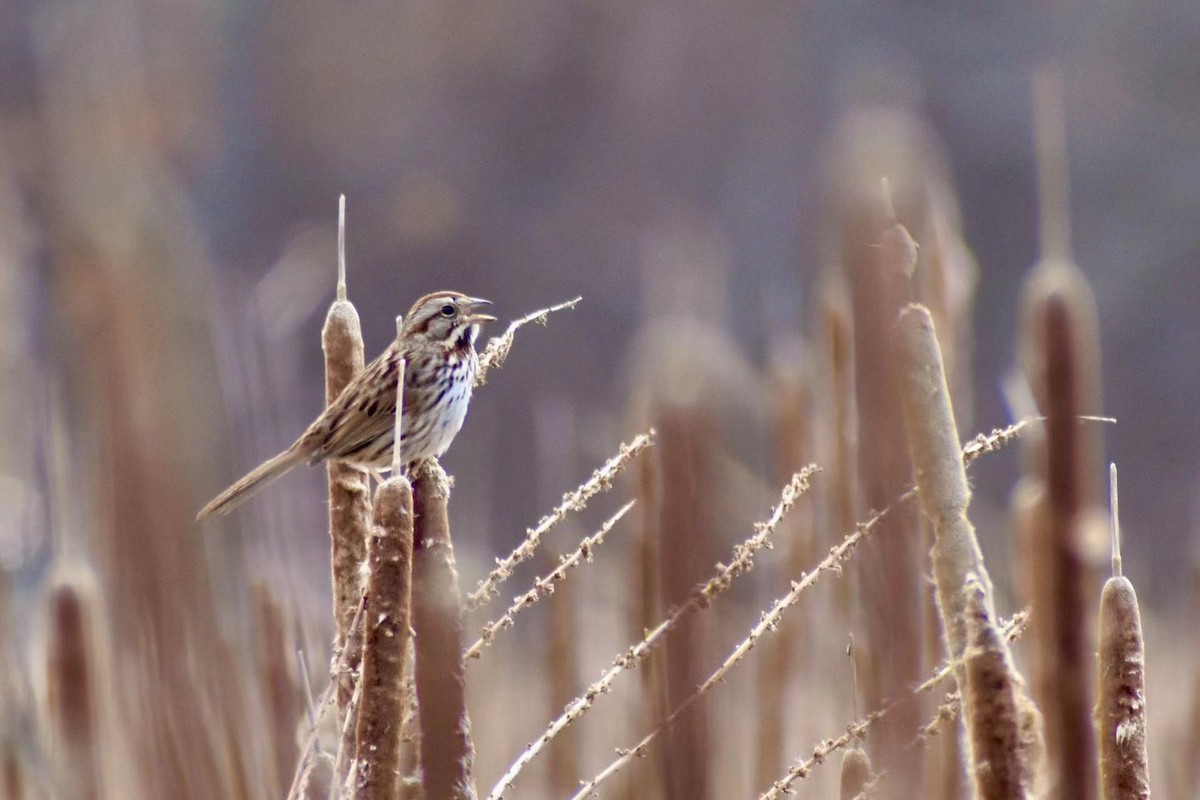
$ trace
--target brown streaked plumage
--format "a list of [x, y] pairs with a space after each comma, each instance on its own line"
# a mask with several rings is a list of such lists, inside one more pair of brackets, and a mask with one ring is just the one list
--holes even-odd
[[401, 461], [406, 464], [444, 453], [463, 424], [478, 370], [478, 359], [474, 346], [481, 323], [495, 319], [474, 309], [489, 302], [446, 290], [421, 297], [404, 318], [398, 338], [360, 373], [288, 449], [268, 460], [221, 493], [199, 512], [197, 519], [226, 514], [300, 463], [316, 464], [327, 459], [336, 459], [377, 471], [391, 468], [394, 441], [397, 380], [400, 360], [405, 360], [405, 382], [401, 442]]

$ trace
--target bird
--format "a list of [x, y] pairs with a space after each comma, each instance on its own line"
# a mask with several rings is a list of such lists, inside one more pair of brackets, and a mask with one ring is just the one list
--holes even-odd
[[312, 465], [332, 459], [378, 473], [392, 467], [398, 377], [402, 360], [405, 364], [400, 459], [404, 465], [444, 454], [463, 425], [480, 365], [475, 346], [482, 324], [497, 319], [477, 309], [492, 303], [457, 292], [443, 291], [425, 295], [416, 301], [402, 321], [396, 338], [386, 350], [359, 373], [291, 446], [246, 474], [201, 509], [196, 519], [224, 516], [301, 463]]

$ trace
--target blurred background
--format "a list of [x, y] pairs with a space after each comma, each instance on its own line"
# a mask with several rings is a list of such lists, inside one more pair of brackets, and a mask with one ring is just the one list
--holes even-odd
[[[941, 190], [976, 264], [963, 437], [1012, 421], [1002, 384], [1016, 365], [1021, 279], [1039, 254], [1031, 85], [1039, 65], [1058, 68], [1064, 92], [1074, 257], [1096, 291], [1101, 361], [1104, 457], [1121, 466], [1126, 570], [1157, 615], [1194, 618], [1192, 566], [1200, 517], [1200, 314], [1200, 5], [1168, 0], [1148, 12], [1133, 5], [843, 2], [689, 3], [670, 0], [587, 2], [168, 2], [156, 0], [6, 1], [0, 7], [0, 409], [12, 426], [0, 439], [0, 560], [12, 610], [11, 640], [32, 651], [40, 618], [20, 612], [66, 564], [92, 569], [106, 616], [121, 620], [123, 602], [162, 606], [142, 630], [115, 633], [153, 649], [195, 647], [196, 615], [213, 614], [212, 631], [234, 630], [256, 580], [278, 587], [290, 614], [320, 616], [329, 605], [322, 470], [291, 476], [204, 536], [191, 521], [195, 509], [233, 479], [291, 442], [322, 406], [320, 325], [334, 291], [337, 195], [347, 195], [349, 295], [362, 317], [368, 359], [381, 351], [414, 298], [443, 287], [493, 299], [502, 320], [582, 294], [580, 306], [520, 335], [511, 359], [475, 397], [467, 425], [444, 462], [457, 481], [451, 515], [467, 582], [636, 429], [630, 407], [650, 347], [688, 338], [728, 365], [734, 405], [753, 420], [767, 364], [809, 358], [805, 336], [820, 330], [821, 277], [836, 256], [830, 201], [847, 157], [874, 135]], [[778, 487], [770, 475], [771, 435], [752, 421], [736, 447], [747, 499], [738, 530], [763, 517]], [[973, 475], [981, 537], [999, 537], [1020, 460], [1016, 450], [981, 461]], [[175, 725], [201, 724], [182, 711]]]

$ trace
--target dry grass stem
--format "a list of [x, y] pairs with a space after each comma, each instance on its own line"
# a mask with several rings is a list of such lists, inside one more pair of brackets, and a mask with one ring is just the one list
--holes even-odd
[[[298, 800], [307, 796], [306, 791], [311, 770], [314, 764], [316, 754], [321, 722], [326, 711], [335, 699], [338, 686], [336, 676], [346, 669], [349, 653], [344, 648], [331, 668], [331, 677], [319, 698], [315, 702], [316, 714], [304, 736], [300, 756], [286, 800]], [[363, 625], [367, 604], [367, 597], [365, 592], [360, 598], [351, 621], [351, 630], [355, 630]]]
[[[875, 515], [843, 540], [811, 571], [792, 583], [792, 589], [763, 614], [748, 636], [737, 645], [724, 661], [708, 678], [668, 715], [666, 719], [631, 749], [619, 751], [619, 756], [576, 793], [573, 800], [579, 800], [604, 780], [610, 777], [633, 758], [644, 756], [650, 744], [671, 726], [675, 720], [723, 679], [731, 668], [745, 657], [765, 634], [777, 630], [786, 610], [796, 603], [803, 592], [815, 584], [823, 573], [831, 571], [840, 573], [842, 566], [860, 540], [883, 519], [891, 507]], [[912, 496], [911, 492], [902, 497], [901, 502]]]
[[[989, 434], [980, 433], [965, 443], [962, 450], [964, 465], [968, 467], [981, 456], [1001, 449], [1017, 439], [1030, 425], [1047, 421], [1045, 416], [1026, 416], [1016, 422], [1001, 429], [995, 429]], [[1117, 420], [1113, 417], [1096, 415], [1076, 415], [1075, 419], [1081, 423], [1086, 422], [1116, 424]]]
[[810, 466], [793, 477], [783, 490], [780, 502], [766, 521], [755, 524], [756, 533], [734, 549], [734, 557], [728, 565], [718, 565], [718, 573], [703, 585], [696, 587], [687, 601], [673, 610], [640, 641], [618, 656], [597, 682], [590, 685], [584, 694], [574, 700], [546, 729], [536, 740], [529, 744], [494, 786], [488, 796], [488, 800], [499, 800], [512, 786], [521, 770], [564, 729], [583, 715], [601, 695], [609, 692], [615, 679], [623, 672], [633, 668], [643, 661], [652, 648], [689, 616], [709, 606], [715, 598], [731, 585], [734, 579], [752, 569], [755, 556], [762, 548], [770, 546], [769, 539], [785, 515], [808, 487], [810, 477], [817, 468]]
[[413, 576], [414, 499], [412, 486], [404, 476], [394, 476], [377, 489], [374, 507], [375, 526], [368, 546], [367, 611], [365, 621], [361, 675], [361, 696], [358, 708], [355, 763], [355, 798], [363, 800], [396, 800], [398, 789], [400, 723], [404, 707], [402, 677], [409, 637]]
[[[786, 775], [760, 796], [760, 800], [767, 798], [777, 798], [794, 793], [790, 784], [809, 775], [814, 767], [822, 763], [834, 752], [864, 738], [868, 729], [875, 721], [889, 713], [896, 703], [890, 702], [876, 711], [848, 726], [844, 734], [834, 739], [823, 741], [814, 747], [810, 758], [791, 767]], [[911, 689], [912, 694], [928, 691], [952, 675], [952, 666], [944, 663], [931, 677]], [[1027, 612], [1023, 611], [1013, 616], [1003, 628], [1004, 637], [1009, 641], [1015, 640], [1024, 631], [1028, 618]], [[945, 712], [951, 720], [957, 715], [957, 703]], [[950, 697], [956, 697], [958, 693], [953, 693]]]
[[1102, 800], [1143, 800], [1150, 796], [1145, 683], [1145, 652], [1138, 599], [1132, 583], [1120, 574], [1121, 566], [1116, 469], [1114, 464], [1110, 468], [1110, 501], [1112, 509], [1113, 575], [1105, 584], [1101, 594], [1097, 702], [1095, 714], [1100, 753], [1100, 787]]
[[546, 324], [550, 313], [567, 309], [573, 309], [583, 298], [577, 297], [569, 301], [538, 310], [512, 322], [502, 335], [491, 338], [479, 358], [479, 369], [476, 379], [476, 386], [486, 384], [487, 374], [491, 368], [501, 366], [511, 350], [517, 329], [529, 323]]
[[[416, 638], [415, 679], [420, 728], [420, 762], [424, 795], [432, 800], [474, 800], [476, 796], [473, 774], [475, 752], [466, 704], [465, 664], [463, 654], [463, 608], [448, 519], [449, 481], [436, 459], [427, 459], [413, 469], [415, 529], [415, 559], [413, 569], [413, 631]], [[398, 708], [393, 722], [398, 737], [403, 708]]]
[[[1024, 634], [1028, 627], [1031, 609], [1027, 608], [1016, 613], [1006, 621], [1000, 625], [1001, 632], [1006, 642], [1011, 643], [1017, 641]], [[953, 666], [951, 662], [946, 661], [939, 666], [932, 677], [914, 687], [913, 691], [917, 693], [927, 692], [935, 688], [952, 673]]]
[[478, 659], [485, 648], [491, 644], [500, 630], [512, 627], [515, 616], [523, 610], [535, 604], [544, 596], [554, 592], [556, 584], [564, 580], [572, 569], [592, 560], [595, 548], [601, 544], [608, 533], [637, 502], [629, 501], [602, 525], [596, 533], [583, 539], [573, 552], [562, 558], [558, 566], [548, 574], [535, 580], [533, 588], [518, 597], [502, 616], [484, 625], [480, 638], [471, 645], [464, 654], [466, 659]]
[[895, 704], [889, 704], [880, 710], [869, 714], [863, 718], [847, 726], [845, 732], [836, 738], [822, 741], [816, 745], [808, 758], [791, 766], [782, 778], [778, 780], [768, 789], [759, 796], [759, 800], [777, 800], [785, 796], [796, 794], [791, 787], [793, 783], [809, 776], [814, 768], [822, 764], [834, 753], [864, 738], [867, 732], [874, 723], [885, 716]]
[[511, 576], [514, 568], [534, 554], [542, 536], [558, 524], [572, 511], [582, 511], [592, 497], [611, 488], [614, 479], [626, 465], [653, 442], [655, 431], [651, 429], [635, 438], [628, 444], [622, 444], [619, 452], [594, 472], [590, 478], [573, 491], [565, 495], [561, 504], [539, 521], [538, 525], [527, 530], [525, 540], [511, 553], [502, 559], [497, 559], [497, 565], [467, 598], [465, 603], [467, 611], [473, 611], [485, 605], [498, 594], [497, 586]]

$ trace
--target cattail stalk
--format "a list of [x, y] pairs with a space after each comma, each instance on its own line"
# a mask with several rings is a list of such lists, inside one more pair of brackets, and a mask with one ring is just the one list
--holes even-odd
[[1035, 588], [1036, 694], [1045, 715], [1050, 786], [1058, 800], [1090, 800], [1096, 796], [1096, 753], [1092, 709], [1093, 598], [1102, 566], [1089, 546], [1089, 525], [1099, 471], [1098, 442], [1091, 426], [1081, 425], [1080, 417], [1096, 413], [1100, 406], [1098, 328], [1094, 298], [1084, 276], [1072, 262], [1065, 119], [1061, 77], [1045, 68], [1035, 76], [1033, 113], [1038, 164], [1042, 261], [1033, 268], [1023, 291], [1021, 361], [1040, 414], [1045, 415], [1045, 436], [1030, 447], [1031, 480], [1040, 481], [1025, 500], [1037, 500], [1028, 532], [1038, 537], [1024, 555], [1032, 579], [1040, 568], [1047, 576]]
[[56, 582], [49, 596], [49, 647], [46, 666], [47, 703], [53, 738], [56, 770], [61, 779], [59, 790], [66, 800], [82, 800], [101, 796], [100, 775], [100, 713], [97, 683], [100, 653], [97, 648], [98, 599], [91, 581], [65, 578]]
[[[348, 712], [361, 653], [361, 643], [350, 641], [355, 637], [350, 625], [361, 594], [360, 567], [366, 559], [367, 540], [371, 525], [371, 508], [369, 478], [365, 470], [331, 459], [326, 464], [329, 501], [329, 527], [331, 546], [331, 576], [335, 625], [334, 658], [345, 648], [351, 647], [345, 670], [338, 676], [337, 699], [340, 723]], [[358, 313], [346, 297], [345, 226], [345, 195], [339, 198], [338, 243], [338, 277], [336, 298], [329, 309], [322, 332], [322, 344], [325, 357], [325, 404], [333, 403], [348, 383], [364, 369], [364, 347]]]
[[866, 752], [860, 748], [855, 747], [844, 752], [842, 760], [839, 787], [839, 800], [858, 800], [864, 796], [867, 789], [872, 780], [871, 765]]
[[1091, 718], [1092, 656], [1092, 606], [1087, 600], [1098, 583], [1098, 560], [1089, 556], [1088, 527], [1093, 509], [1092, 479], [1096, 442], [1080, 418], [1096, 411], [1098, 400], [1096, 311], [1090, 289], [1077, 267], [1067, 262], [1043, 262], [1034, 269], [1024, 291], [1022, 361], [1038, 407], [1045, 418], [1044, 435], [1030, 445], [1031, 472], [1022, 483], [1023, 563], [1037, 613], [1034, 623], [1038, 699], [1045, 711], [1048, 753], [1056, 797], [1085, 800], [1096, 796], [1094, 725]]
[[[895, 352], [893, 321], [911, 293], [908, 276], [916, 262], [916, 247], [906, 230], [896, 222], [887, 190], [882, 204], [875, 192], [862, 192], [848, 202], [841, 228], [843, 256], [852, 309], [855, 398], [858, 431], [857, 464], [863, 501], [871, 508], [881, 508], [907, 489], [913, 479], [905, 443], [902, 413], [895, 401], [902, 380]], [[878, 539], [862, 553], [856, 584], [867, 629], [861, 645], [870, 656], [862, 661], [865, 694], [869, 705], [880, 706], [886, 698], [898, 696], [921, 675], [923, 654], [921, 646], [923, 589], [916, 511], [907, 505], [886, 521]], [[904, 786], [922, 786], [922, 763], [904, 753], [909, 731], [919, 723], [918, 708], [905, 706], [883, 723], [877, 735], [877, 765]]]
[[[827, 509], [826, 515], [833, 531], [847, 531], [853, 526], [856, 518], [857, 490], [854, 460], [855, 442], [855, 407], [853, 377], [853, 338], [844, 284], [834, 277], [824, 292], [824, 332], [826, 381], [828, 388], [827, 401], [830, 405], [828, 419], [831, 426], [830, 442], [823, 463], [828, 463], [830, 475], [829, 487], [825, 493]], [[853, 581], [837, 582], [834, 590], [836, 607], [843, 626], [850, 626]]]
[[279, 793], [287, 780], [297, 755], [295, 728], [300, 707], [296, 684], [288, 665], [290, 649], [287, 643], [285, 617], [281, 604], [272, 596], [269, 586], [260, 583], [254, 586], [252, 591], [257, 633], [256, 640], [256, 660], [259, 673], [260, 690], [264, 699], [271, 736], [268, 744], [273, 758], [274, 775], [272, 784]]
[[1112, 576], [1105, 584], [1101, 595], [1097, 693], [1098, 699], [1095, 714], [1100, 753], [1100, 787], [1102, 800], [1146, 800], [1150, 795], [1146, 732], [1145, 653], [1138, 600], [1132, 583], [1121, 574], [1121, 557], [1117, 508], [1117, 468], [1111, 465]]
[[361, 687], [356, 734], [356, 796], [368, 800], [396, 800], [399, 766], [400, 725], [404, 707], [402, 676], [409, 635], [410, 606], [412, 599], [413, 533], [413, 490], [404, 476], [394, 476], [378, 488], [374, 505], [375, 526], [368, 546], [367, 608], [364, 623]]
[[[935, 540], [931, 553], [936, 593], [948, 654], [954, 665], [960, 691], [966, 693], [968, 676], [964, 658], [969, 642], [967, 623], [971, 616], [966, 601], [975, 595], [966, 591], [969, 586], [978, 586], [978, 604], [989, 620], [994, 618], [992, 590], [974, 530], [966, 515], [969, 497], [960, 443], [931, 314], [923, 306], [910, 305], [901, 312], [897, 328], [902, 370], [901, 398], [910, 450], [918, 478], [919, 494], [923, 510], [933, 525]], [[1005, 643], [999, 642], [1014, 688], [1014, 702], [1021, 729], [1019, 759], [1022, 774], [1029, 781], [1038, 768], [1038, 712], [1025, 697]], [[968, 759], [979, 787], [980, 757], [973, 752]], [[972, 723], [968, 704], [968, 730]]]
[[1034, 776], [1027, 758], [1021, 707], [1023, 685], [1012, 664], [1008, 647], [989, 610], [989, 599], [984, 585], [973, 574], [968, 576], [964, 591], [966, 648], [964, 658], [965, 685], [963, 689], [965, 716], [971, 761], [968, 766], [978, 800], [1013, 800], [1030, 796]]
[[448, 519], [449, 480], [435, 459], [420, 462], [413, 471], [414, 509], [416, 513], [413, 612], [413, 627], [416, 638], [415, 679], [421, 727], [420, 746], [424, 793], [431, 800], [473, 800], [476, 796], [473, 773], [475, 755], [466, 703], [465, 662], [463, 648], [463, 608]]
[[[764, 785], [775, 777], [786, 762], [784, 738], [788, 681], [792, 676], [803, 673], [806, 625], [801, 616], [794, 615], [785, 622], [780, 636], [771, 638], [765, 643], [757, 683], [758, 712], [755, 775], [755, 785]], [[771, 399], [775, 438], [774, 468], [776, 480], [781, 482], [802, 467], [811, 453], [808, 428], [811, 410], [809, 383], [806, 373], [802, 369], [778, 370], [774, 376]], [[805, 508], [785, 522], [782, 532], [787, 578], [801, 574], [813, 562], [816, 551], [812, 518], [812, 504], [810, 499]]]

